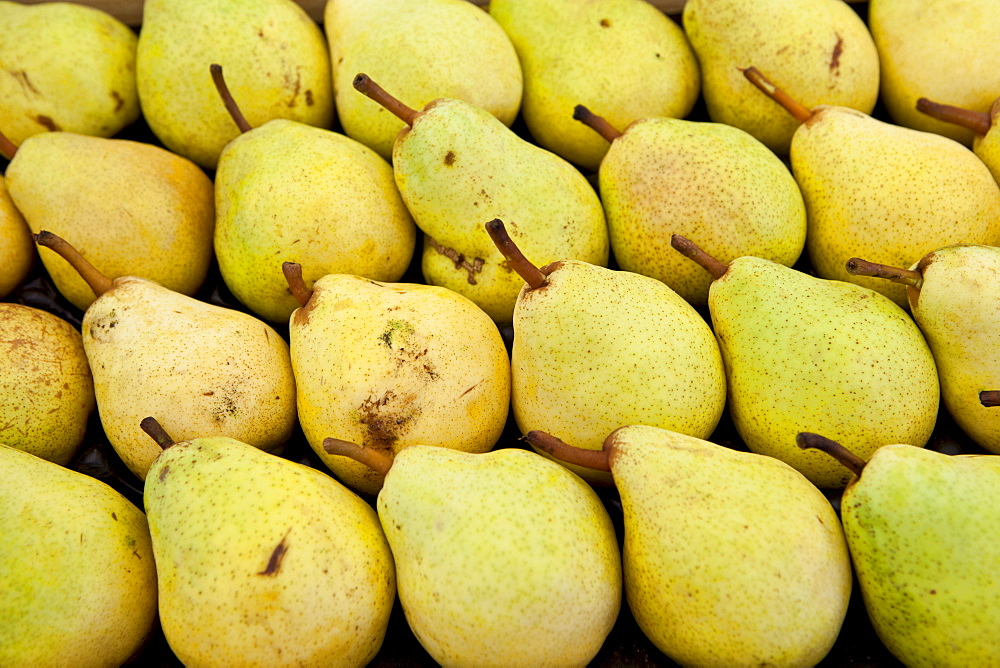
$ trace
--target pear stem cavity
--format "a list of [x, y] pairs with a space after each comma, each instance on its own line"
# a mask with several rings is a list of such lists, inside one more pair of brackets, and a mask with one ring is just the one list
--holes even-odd
[[353, 81], [353, 86], [357, 90], [384, 107], [408, 125], [412, 126], [415, 117], [418, 112], [404, 104], [399, 100], [388, 93], [370, 78], [367, 74], [358, 73]]
[[163, 449], [170, 447], [176, 443], [167, 433], [160, 423], [153, 417], [146, 417], [140, 421], [140, 428], [155, 441]]
[[807, 432], [802, 432], [796, 435], [796, 442], [801, 449], [815, 449], [820, 450], [833, 457], [859, 477], [866, 465], [865, 461], [839, 443], [823, 436]]
[[979, 396], [981, 404], [985, 407], [993, 407], [1000, 406], [1000, 390], [985, 390], [980, 392]]
[[532, 289], [536, 289], [546, 284], [547, 280], [545, 275], [525, 257], [509, 235], [503, 222], [497, 218], [486, 223], [486, 229], [497, 248], [507, 261], [510, 267], [518, 273]]
[[282, 265], [282, 272], [289, 286], [290, 291], [300, 306], [305, 307], [312, 296], [312, 292], [308, 289], [302, 276], [302, 271], [300, 263], [290, 262], [284, 262]]
[[217, 64], [210, 64], [210, 72], [215, 86], [227, 110], [242, 133], [253, 129], [239, 108], [228, 87], [223, 75], [222, 65]]
[[614, 127], [603, 117], [596, 114], [589, 110], [586, 106], [578, 104], [574, 109], [573, 118], [583, 123], [596, 131], [610, 143], [622, 135], [622, 133]]
[[921, 272], [867, 261], [859, 258], [850, 258], [846, 264], [847, 273], [853, 275], [882, 278], [901, 284], [921, 289], [923, 278]]
[[769, 97], [787, 110], [799, 123], [804, 123], [812, 118], [813, 114], [811, 110], [795, 100], [765, 77], [756, 67], [751, 67], [741, 70], [746, 78]]
[[46, 247], [54, 251], [69, 263], [92, 289], [96, 297], [100, 297], [112, 287], [113, 281], [98, 270], [76, 249], [66, 241], [53, 233], [43, 230], [32, 236], [38, 245]]
[[945, 104], [934, 102], [924, 97], [917, 99], [916, 106], [917, 110], [935, 119], [960, 126], [968, 129], [981, 136], [985, 135], [989, 130], [991, 126], [990, 114], [986, 112], [981, 112]]
[[702, 267], [716, 280], [722, 277], [728, 269], [728, 265], [722, 262], [710, 255], [690, 240], [680, 235], [673, 234], [671, 238], [671, 246], [676, 250], [694, 261]]
[[10, 159], [12, 160], [18, 149], [18, 148], [7, 136], [0, 132], [0, 153], [2, 153]]
[[531, 430], [524, 436], [524, 440], [534, 447], [546, 453], [563, 462], [599, 471], [611, 471], [608, 449], [595, 450], [580, 448], [570, 445], [558, 438], [546, 432], [538, 430]]
[[368, 466], [383, 477], [388, 473], [393, 463], [393, 458], [372, 448], [363, 446], [352, 442], [334, 438], [326, 438], [323, 442], [323, 447], [326, 452], [332, 455], [348, 457]]

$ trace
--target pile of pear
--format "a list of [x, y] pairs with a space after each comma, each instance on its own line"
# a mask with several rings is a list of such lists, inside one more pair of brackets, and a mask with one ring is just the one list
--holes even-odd
[[185, 665], [374, 665], [413, 636], [427, 664], [517, 666], [606, 664], [634, 633], [652, 664], [813, 666], [856, 642], [842, 633], [860, 613], [886, 656], [910, 666], [1000, 664], [998, 548], [1000, 473], [1000, 65], [1000, 6], [993, 0], [846, 3], [839, 0], [690, 0], [672, 17], [647, 0], [376, 0], [328, 0], [317, 17], [290, 0], [146, 0], [141, 30], [87, 5], [0, 3], [0, 475], [0, 665], [116, 665], [169, 652]]

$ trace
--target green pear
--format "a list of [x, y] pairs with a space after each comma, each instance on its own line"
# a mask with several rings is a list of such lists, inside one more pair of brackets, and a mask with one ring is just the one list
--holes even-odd
[[879, 92], [879, 55], [872, 37], [860, 16], [843, 0], [754, 0], [687, 0], [683, 12], [683, 25], [701, 65], [703, 93], [710, 119], [744, 129], [781, 156], [788, 154], [793, 134], [800, 122], [759, 96], [740, 71], [753, 65], [771, 74], [784, 90], [809, 107], [822, 104], [849, 107], [867, 114], [873, 111]]
[[798, 436], [801, 447], [822, 448], [856, 473], [841, 497], [841, 519], [864, 603], [875, 632], [891, 653], [907, 666], [948, 667], [996, 665], [1000, 659], [1000, 639], [995, 631], [1000, 618], [1000, 586], [995, 567], [1000, 559], [1000, 548], [994, 537], [1000, 522], [1000, 508], [988, 501], [1000, 493], [1000, 457], [993, 455], [948, 455], [903, 444], [888, 444], [878, 448], [866, 463], [837, 442], [807, 432]]
[[466, 0], [333, 0], [324, 4], [324, 26], [331, 56], [335, 100], [339, 120], [346, 134], [376, 151], [385, 159], [391, 159], [395, 138], [405, 124], [373, 101], [356, 93], [351, 83], [357, 72], [367, 72], [414, 109], [441, 97], [457, 98], [488, 111], [509, 127], [520, 109], [523, 87], [521, 65], [508, 36], [490, 15]]
[[[329, 273], [353, 274], [380, 281], [398, 281], [410, 264], [416, 242], [416, 228], [396, 188], [392, 167], [374, 151], [343, 135], [292, 120], [276, 119], [236, 136], [222, 151], [215, 176], [216, 214], [214, 247], [222, 277], [234, 296], [258, 315], [271, 322], [286, 323], [297, 305], [282, 271], [282, 261], [293, 261], [307, 268], [307, 284]], [[213, 72], [225, 100], [234, 106], [219, 69]], [[238, 123], [244, 120], [237, 108]]]
[[0, 443], [0, 533], [4, 540], [0, 561], [0, 665], [15, 666], [119, 666], [136, 654], [155, 627], [157, 608], [157, 574], [145, 515], [128, 500], [103, 482]]
[[269, 451], [279, 448], [289, 439], [296, 424], [295, 387], [287, 344], [273, 328], [249, 314], [214, 305], [177, 293], [149, 280], [127, 275], [112, 280], [97, 271], [71, 246], [52, 233], [41, 232], [37, 242], [57, 251], [87, 279], [97, 297], [83, 316], [81, 330], [84, 349], [93, 374], [96, 402], [106, 437], [128, 468], [142, 481], [160, 450], [140, 429], [140, 421], [148, 415], [165, 415], [164, 427], [179, 438], [193, 438], [197, 435], [229, 436]]
[[806, 238], [806, 213], [801, 191], [788, 169], [768, 148], [744, 131], [725, 124], [696, 122], [667, 118], [644, 118], [631, 123], [621, 132], [580, 104], [573, 116], [597, 131], [611, 144], [599, 170], [600, 193], [608, 225], [611, 249], [620, 269], [658, 278], [696, 307], [706, 306], [711, 279], [705, 272], [673, 251], [669, 241], [672, 234], [684, 235], [724, 262], [748, 254], [791, 266], [799, 259]]
[[395, 596], [394, 562], [374, 509], [364, 501], [321, 471], [272, 455], [236, 439], [215, 436], [174, 443], [154, 423], [150, 432], [165, 449], [152, 465], [143, 495], [159, 577], [159, 615], [164, 634], [173, 653], [186, 665], [279, 666], [362, 666], [372, 661], [382, 644]]
[[234, 96], [243, 102], [243, 111], [254, 128], [274, 118], [285, 118], [324, 128], [332, 125], [334, 110], [329, 57], [322, 30], [294, 0], [149, 0], [144, 3], [142, 28], [136, 52], [136, 81], [143, 114], [155, 136], [169, 149], [207, 168], [214, 170], [223, 147], [240, 132], [219, 101], [208, 67], [215, 62], [225, 67]]
[[78, 3], [58, 2], [39, 4], [0, 1], [0, 25], [4, 26], [0, 55], [4, 76], [0, 78], [0, 129], [18, 146], [28, 137], [43, 132], [62, 131], [109, 138], [139, 118], [140, 110], [135, 78], [137, 36], [128, 26], [104, 11]]
[[489, 451], [500, 437], [506, 422], [510, 400], [510, 363], [502, 337], [490, 317], [468, 299], [445, 288], [426, 285], [378, 282], [352, 275], [331, 274], [316, 280], [311, 295], [296, 275], [289, 274], [304, 305], [293, 313], [289, 325], [292, 368], [296, 379], [299, 421], [310, 445], [340, 480], [356, 491], [374, 496], [382, 486], [382, 475], [348, 457], [329, 455], [323, 448], [323, 440], [330, 436], [356, 442], [391, 456], [414, 444], [432, 445], [479, 453]]
[[21, 214], [14, 205], [7, 190], [5, 177], [0, 176], [0, 299], [7, 297], [28, 275], [34, 264], [36, 253], [30, 229]]
[[545, 433], [529, 432], [528, 441], [559, 458], [610, 471], [620, 496], [624, 519], [623, 572], [627, 602], [641, 630], [664, 653], [683, 666], [814, 666], [828, 653], [837, 638], [848, 607], [853, 577], [847, 545], [837, 514], [824, 495], [795, 469], [772, 457], [738, 451], [686, 435], [649, 426], [629, 425], [612, 431], [600, 452], [573, 448]]
[[537, 144], [588, 170], [596, 171], [609, 146], [572, 120], [575, 104], [583, 103], [620, 128], [636, 120], [652, 116], [685, 117], [691, 112], [700, 92], [699, 64], [682, 28], [646, 0], [490, 0], [489, 12], [509, 35], [520, 58], [524, 74], [523, 119]]
[[357, 458], [381, 469], [386, 481], [377, 498], [378, 515], [395, 559], [399, 598], [411, 631], [434, 660], [443, 665], [518, 666], [584, 666], [597, 654], [616, 621], [621, 605], [622, 572], [618, 544], [608, 512], [593, 489], [568, 469], [530, 451], [510, 447], [478, 454], [419, 444], [399, 451], [393, 461], [378, 451], [330, 438], [325, 441], [327, 451]]
[[767, 260], [746, 255], [723, 265], [688, 241], [675, 236], [674, 246], [707, 269], [714, 278], [708, 298], [711, 318], [725, 364], [729, 393], [729, 411], [736, 429], [751, 451], [776, 457], [793, 466], [820, 488], [841, 488], [850, 480], [851, 472], [827, 456], [795, 447], [795, 435], [804, 429], [832, 434], [865, 459], [886, 442], [899, 442], [924, 447], [935, 426], [940, 396], [937, 372], [933, 356], [918, 326], [903, 309], [879, 293], [850, 283], [821, 279]]
[[917, 100], [917, 110], [939, 120], [966, 128], [973, 132], [972, 150], [986, 165], [996, 180], [1000, 183], [1000, 128], [1000, 98], [994, 101], [988, 112], [980, 112], [952, 105], [942, 104], [923, 97]]

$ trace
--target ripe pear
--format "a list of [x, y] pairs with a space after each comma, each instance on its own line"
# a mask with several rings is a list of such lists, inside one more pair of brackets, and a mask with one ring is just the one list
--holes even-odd
[[988, 500], [1000, 493], [1000, 457], [993, 455], [948, 455], [903, 444], [882, 445], [866, 463], [841, 445], [816, 434], [800, 434], [800, 446], [819, 448], [851, 467], [855, 475], [842, 494], [841, 519], [866, 609], [877, 635], [893, 655], [908, 666], [991, 666], [1000, 662], [1000, 638], [995, 631], [1000, 618], [1000, 585], [995, 566], [1000, 558], [1000, 549], [994, 537], [1000, 522], [1000, 509]]
[[609, 515], [593, 489], [569, 470], [530, 451], [510, 447], [478, 454], [419, 444], [404, 449], [391, 460], [375, 450], [327, 438], [325, 449], [371, 463], [385, 473], [385, 483], [377, 498], [378, 515], [395, 559], [399, 599], [411, 630], [427, 652], [441, 665], [522, 666], [584, 666], [596, 655], [613, 626], [620, 610], [622, 577], [618, 544]]
[[865, 24], [853, 8], [841, 0], [754, 0], [687, 0], [683, 12], [683, 25], [701, 64], [703, 93], [710, 119], [745, 130], [780, 155], [788, 155], [792, 137], [800, 121], [789, 116], [757, 94], [741, 74], [741, 70], [753, 65], [770, 74], [781, 87], [809, 108], [821, 104], [849, 107], [868, 114], [874, 109], [879, 93], [879, 54]]
[[917, 109], [923, 113], [937, 119], [969, 129], [973, 132], [972, 150], [986, 165], [996, 180], [1000, 183], [1000, 128], [1000, 98], [994, 101], [988, 112], [980, 112], [952, 105], [943, 104], [924, 98], [918, 98]]
[[502, 337], [492, 320], [472, 302], [449, 289], [426, 285], [378, 282], [352, 275], [330, 274], [317, 280], [310, 295], [294, 272], [290, 277], [304, 303], [290, 318], [289, 328], [292, 366], [297, 383], [297, 404], [301, 426], [309, 444], [342, 482], [356, 491], [374, 496], [382, 486], [382, 476], [350, 458], [331, 455], [323, 449], [323, 440], [330, 436], [356, 442], [391, 456], [414, 444], [432, 445], [479, 453], [491, 450], [504, 429], [510, 402], [510, 363]]
[[751, 451], [776, 457], [793, 466], [820, 488], [841, 488], [850, 480], [851, 472], [827, 456], [795, 447], [795, 435], [804, 429], [832, 434], [864, 459], [886, 442], [899, 442], [924, 447], [935, 425], [940, 397], [937, 372], [933, 356], [918, 326], [903, 309], [879, 293], [847, 282], [821, 279], [767, 260], [747, 256], [722, 264], [685, 239], [675, 237], [674, 246], [707, 269], [714, 278], [709, 295], [709, 310], [726, 369], [729, 392], [729, 411], [736, 429]]
[[37, 241], [57, 251], [85, 277], [98, 297], [83, 315], [81, 331], [84, 348], [93, 374], [96, 402], [106, 437], [128, 468], [142, 481], [160, 450], [140, 429], [140, 420], [149, 415], [164, 415], [164, 427], [179, 438], [192, 438], [197, 434], [229, 436], [269, 451], [279, 448], [289, 439], [296, 424], [295, 387], [287, 344], [273, 328], [249, 314], [214, 305], [177, 293], [149, 280], [127, 275], [111, 280], [99, 272], [61, 238], [43, 231]]
[[130, 501], [103, 482], [0, 443], [0, 533], [4, 540], [0, 561], [0, 666], [78, 665], [83, 666], [116, 666], [124, 664], [138, 651], [155, 626], [157, 609], [157, 576], [146, 518]]
[[139, 118], [140, 110], [135, 79], [137, 36], [129, 27], [105, 11], [81, 4], [66, 2], [35, 4], [0, 1], [0, 25], [4, 26], [0, 49], [0, 62], [6, 73], [0, 80], [0, 129], [18, 146], [31, 135], [49, 131], [63, 131], [109, 138]]
[[543, 433], [529, 432], [528, 441], [558, 458], [611, 471], [620, 496], [624, 518], [623, 568], [626, 598], [639, 627], [658, 648], [682, 666], [813, 666], [826, 656], [836, 640], [846, 614], [852, 586], [852, 574], [847, 545], [838, 517], [826, 497], [795, 469], [771, 457], [733, 450], [698, 438], [650, 426], [627, 425], [610, 433], [601, 451], [579, 450]]
[[292, 666], [313, 665], [362, 666], [373, 660], [381, 645], [395, 597], [395, 573], [392, 555], [373, 508], [325, 473], [262, 451], [237, 439], [215, 436], [175, 442], [155, 419], [143, 420], [143, 427], [164, 449], [151, 466], [143, 495], [159, 576], [159, 612], [164, 634], [172, 651], [186, 665]]
[[254, 128], [274, 118], [284, 118], [320, 127], [330, 127], [334, 112], [329, 56], [321, 29], [297, 3], [289, 0], [149, 0], [144, 3], [143, 22], [136, 53], [136, 78], [143, 114], [154, 134], [166, 147], [206, 168], [215, 169], [221, 149], [240, 132], [220, 103], [208, 67], [219, 62], [225, 69], [235, 98], [243, 101], [243, 111]]
[[34, 264], [36, 253], [30, 230], [24, 218], [14, 205], [7, 190], [5, 177], [0, 176], [0, 299], [6, 298], [28, 275]]
[[439, 97], [457, 98], [488, 111], [508, 127], [512, 124], [520, 108], [523, 86], [521, 64], [508, 36], [490, 15], [466, 0], [332, 0], [324, 5], [324, 24], [332, 65], [334, 94], [339, 121], [347, 135], [371, 148], [387, 160], [391, 159], [395, 138], [405, 123], [371, 100], [357, 94], [351, 84], [357, 72], [367, 72], [412, 108], [419, 108]]

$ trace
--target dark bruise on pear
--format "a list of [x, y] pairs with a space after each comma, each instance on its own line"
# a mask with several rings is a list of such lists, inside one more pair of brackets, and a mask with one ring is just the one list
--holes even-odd
[[155, 418], [150, 416], [141, 420], [140, 424], [140, 428], [155, 441], [163, 449], [173, 446], [175, 442]]
[[606, 440], [604, 449], [598, 450], [585, 449], [569, 445], [560, 439], [546, 432], [538, 430], [532, 430], [524, 435], [523, 439], [534, 447], [552, 456], [558, 460], [571, 464], [599, 471], [611, 472], [610, 455]]
[[348, 457], [362, 464], [366, 465], [383, 477], [388, 473], [393, 463], [393, 458], [373, 448], [369, 448], [349, 441], [335, 438], [326, 438], [323, 442], [323, 447], [326, 452], [331, 455]]
[[33, 236], [36, 243], [52, 250], [58, 254], [74, 268], [93, 291], [98, 298], [113, 287], [113, 281], [98, 270], [73, 246], [57, 235], [43, 229], [38, 234]]
[[573, 118], [583, 123], [594, 130], [610, 143], [623, 134], [613, 126], [603, 117], [596, 114], [582, 104], [578, 104], [574, 109]]
[[839, 443], [818, 434], [807, 432], [800, 432], [796, 437], [796, 444], [803, 449], [816, 449], [824, 452], [834, 458], [851, 471], [858, 477], [860, 477], [866, 465], [865, 461]]
[[779, 88], [755, 67], [752, 66], [741, 70], [746, 78], [759, 89], [789, 112], [799, 123], [805, 123], [813, 118], [812, 111], [794, 99], [784, 91]]
[[511, 238], [503, 222], [498, 218], [486, 223], [486, 229], [497, 248], [507, 261], [510, 267], [518, 273], [533, 290], [544, 286], [547, 282], [546, 276], [533, 264], [526, 258]]
[[232, 95], [224, 78], [222, 66], [218, 64], [210, 64], [210, 73], [216, 88], [228, 112], [242, 133], [252, 130], [253, 128], [242, 113]]
[[966, 128], [981, 136], [987, 134], [991, 126], [991, 113], [976, 111], [947, 104], [935, 102], [925, 97], [917, 99], [916, 109], [921, 112], [937, 120]]
[[921, 272], [872, 262], [859, 258], [850, 258], [846, 264], [846, 271], [852, 275], [881, 278], [897, 283], [921, 289], [923, 277]]
[[387, 92], [366, 74], [360, 73], [355, 76], [353, 83], [354, 88], [381, 105], [408, 125], [412, 126], [415, 117], [419, 112], [407, 106]]

